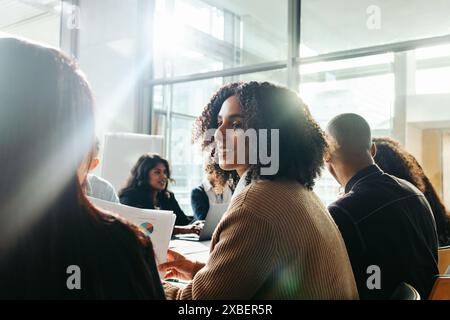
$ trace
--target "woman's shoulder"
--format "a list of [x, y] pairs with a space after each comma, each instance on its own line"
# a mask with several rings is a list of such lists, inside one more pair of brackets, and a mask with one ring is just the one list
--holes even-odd
[[203, 185], [201, 185], [191, 190], [191, 197], [198, 197], [207, 196]]
[[122, 197], [131, 197], [136, 196], [142, 193], [142, 191], [140, 189], [136, 188], [126, 188], [119, 191], [119, 196]]
[[176, 196], [175, 196], [174, 192], [167, 190], [165, 191], [160, 193], [160, 197], [162, 197], [165, 201], [172, 202], [177, 202]]
[[205, 192], [205, 188], [203, 184], [199, 185], [196, 187], [192, 189], [191, 193], [197, 192], [195, 193], [201, 192]]
[[167, 191], [160, 192], [158, 195], [160, 203], [163, 206], [161, 207], [172, 208], [175, 203], [177, 203], [177, 201], [173, 192], [166, 190]]
[[119, 196], [120, 201], [122, 204], [134, 206], [143, 202], [145, 195], [143, 191], [142, 193], [142, 190], [135, 188], [131, 188], [124, 190], [120, 191]]
[[309, 190], [299, 183], [295, 181], [281, 180], [258, 180], [250, 183], [239, 195], [244, 197], [246, 202], [260, 202], [260, 201], [268, 198], [287, 199], [291, 199], [293, 194], [300, 196], [308, 194], [311, 191]]
[[251, 183], [243, 190], [239, 194], [235, 195], [230, 205], [230, 210], [237, 210], [241, 207], [260, 212], [260, 215], [264, 215], [264, 212], [271, 212], [270, 216], [274, 212], [280, 212], [291, 209], [293, 207], [298, 207], [298, 203], [317, 202], [317, 197], [313, 197], [313, 192], [296, 181], [276, 180], [258, 180]]
[[173, 192], [168, 190], [167, 189], [164, 193], [166, 197], [167, 196], [169, 198], [175, 198], [175, 196]]
[[175, 196], [174, 193], [168, 190], [164, 190], [166, 191], [159, 192], [158, 195], [160, 200], [168, 201], [175, 200]]

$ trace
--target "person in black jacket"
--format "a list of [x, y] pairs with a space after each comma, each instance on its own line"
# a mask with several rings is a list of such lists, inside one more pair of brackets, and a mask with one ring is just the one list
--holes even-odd
[[373, 161], [385, 172], [389, 174], [408, 181], [418, 188], [424, 195], [427, 199], [431, 207], [436, 224], [439, 242], [440, 246], [446, 246], [450, 245], [450, 214], [445, 205], [419, 163], [413, 155], [408, 152], [396, 141], [387, 137], [373, 138], [372, 141], [376, 145], [377, 151]]
[[176, 216], [175, 225], [181, 226], [185, 226], [191, 223], [192, 218], [187, 216], [180, 207], [173, 193], [167, 190], [168, 184], [171, 178], [169, 165], [168, 161], [157, 154], [144, 154], [139, 159], [132, 169], [130, 176], [125, 187], [119, 193], [119, 199], [122, 204], [134, 207], [146, 209], [168, 210], [172, 211]]
[[437, 261], [438, 241], [435, 222], [430, 206], [425, 197], [417, 188], [407, 181], [385, 173], [374, 163], [373, 157], [376, 153], [376, 146], [372, 143], [370, 127], [363, 118], [355, 114], [341, 114], [330, 121], [327, 128], [329, 143], [329, 153], [326, 157], [326, 165], [331, 173], [345, 190], [345, 195], [329, 206], [329, 210], [340, 230], [344, 239], [352, 266], [361, 299], [389, 299], [401, 282], [406, 282], [416, 288], [424, 300], [428, 297], [434, 283], [434, 277], [438, 274]]
[[195, 219], [200, 220], [205, 220], [211, 204], [226, 204], [231, 201], [232, 193], [232, 188], [229, 180], [233, 178], [234, 172], [231, 174], [221, 169], [219, 165], [211, 161], [209, 161], [205, 166], [206, 180], [199, 186], [191, 191], [191, 204], [194, 214]]

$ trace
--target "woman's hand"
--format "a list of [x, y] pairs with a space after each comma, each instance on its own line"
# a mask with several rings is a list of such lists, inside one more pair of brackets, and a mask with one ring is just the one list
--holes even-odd
[[202, 264], [193, 262], [193, 261], [187, 259], [182, 255], [172, 250], [168, 250], [167, 258], [168, 262], [159, 265], [157, 269], [161, 272], [166, 272], [164, 279], [175, 278], [182, 280], [192, 280], [195, 275], [203, 266]]
[[202, 229], [202, 225], [194, 224], [190, 225], [184, 226], [175, 226], [173, 231], [173, 235], [184, 234], [195, 234], [199, 235]]

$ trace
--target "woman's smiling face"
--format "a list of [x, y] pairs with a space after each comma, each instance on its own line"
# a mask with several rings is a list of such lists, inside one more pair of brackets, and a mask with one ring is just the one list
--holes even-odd
[[167, 175], [168, 175], [166, 166], [162, 163], [158, 163], [154, 168], [149, 171], [149, 184], [153, 189], [158, 191], [162, 191], [166, 189], [168, 179]]
[[248, 167], [248, 163], [238, 163], [238, 154], [245, 155], [246, 160], [248, 147], [246, 142], [245, 144], [238, 143], [238, 140], [244, 141], [242, 136], [244, 135], [243, 126], [243, 117], [241, 113], [241, 107], [238, 99], [236, 96], [232, 96], [223, 103], [218, 116], [218, 127], [215, 134], [215, 140], [217, 144], [217, 150], [219, 158], [219, 164], [222, 169], [227, 171], [236, 170], [241, 175]]

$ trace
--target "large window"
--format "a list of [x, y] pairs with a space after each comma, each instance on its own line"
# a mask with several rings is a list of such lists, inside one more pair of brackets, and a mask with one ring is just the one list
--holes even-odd
[[361, 58], [311, 64], [300, 67], [301, 81], [300, 92], [305, 102], [311, 106], [311, 112], [321, 125], [325, 125], [329, 120], [338, 114], [352, 112], [359, 114], [367, 119], [372, 129], [383, 134], [389, 135], [391, 127], [391, 121], [394, 98], [394, 76], [390, 66], [393, 61], [393, 54], [386, 54]]
[[171, 161], [173, 176], [175, 183], [172, 187], [181, 206], [186, 213], [191, 213], [190, 200], [190, 194], [191, 190], [199, 185], [203, 177], [202, 162], [202, 156], [198, 149], [193, 147], [189, 147], [191, 143], [191, 133], [193, 121], [190, 117], [177, 116], [173, 115], [171, 119], [170, 148], [170, 153], [169, 157]]
[[303, 57], [333, 52], [393, 43], [424, 38], [446, 35], [450, 33], [450, 0], [434, 0], [430, 1], [416, 0], [343, 0], [339, 1], [321, 0], [302, 0], [301, 39], [301, 53]]
[[234, 67], [287, 59], [287, 0], [272, 1], [268, 0], [215, 0], [211, 1], [189, 0], [155, 0], [154, 37], [155, 47], [155, 78], [161, 78], [226, 69]]
[[[338, 1], [316, 0], [301, 0], [301, 32], [299, 48], [300, 94], [311, 107], [313, 114], [323, 126], [335, 115], [344, 112], [355, 112], [365, 117], [371, 126], [374, 136], [391, 136], [405, 146], [419, 161], [440, 194], [450, 203], [449, 192], [445, 192], [445, 140], [445, 132], [450, 126], [450, 96], [450, 45], [450, 21], [448, 17], [450, 2], [445, 0], [428, 1], [414, 0], [410, 1], [396, 0], [348, 0]], [[329, 174], [324, 173], [323, 178], [318, 181], [316, 191], [326, 203], [333, 201], [339, 188]]]
[[441, 45], [427, 48], [417, 49], [415, 52], [414, 56], [416, 60], [415, 89], [417, 94], [431, 94], [450, 93], [450, 45]]
[[[435, 161], [429, 155], [443, 156], [446, 133], [450, 128], [450, 75], [450, 2], [446, 0], [425, 1], [419, 0], [346, 0], [340, 1], [318, 0], [248, 1], [228, 0], [155, 0], [153, 29], [154, 35], [152, 132], [166, 136], [165, 154], [171, 162], [177, 183], [172, 187], [186, 212], [190, 212], [190, 192], [202, 179], [202, 157], [197, 149], [189, 147], [192, 124], [212, 95], [220, 86], [231, 81], [244, 80], [270, 81], [298, 90], [301, 97], [309, 106], [313, 115], [323, 128], [334, 115], [346, 112], [356, 112], [367, 119], [375, 136], [390, 136], [401, 142], [423, 165], [441, 195], [445, 186], [442, 167], [446, 165], [445, 161]], [[326, 204], [336, 199], [340, 190], [333, 177], [324, 170], [314, 189]]]

